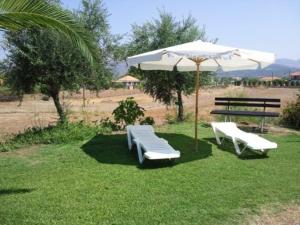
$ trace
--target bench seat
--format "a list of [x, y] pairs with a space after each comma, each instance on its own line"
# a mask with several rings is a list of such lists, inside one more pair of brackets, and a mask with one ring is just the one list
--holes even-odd
[[239, 116], [247, 116], [264, 117], [278, 117], [279, 115], [279, 113], [277, 112], [272, 112], [254, 111], [244, 111], [226, 110], [212, 110], [211, 113], [212, 114], [226, 115]]

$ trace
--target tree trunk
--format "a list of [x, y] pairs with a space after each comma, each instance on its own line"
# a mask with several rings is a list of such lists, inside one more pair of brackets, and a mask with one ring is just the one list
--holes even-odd
[[184, 112], [183, 105], [182, 96], [182, 92], [181, 90], [177, 90], [177, 95], [178, 103], [177, 101], [178, 107], [178, 111], [177, 120], [181, 122], [184, 120]]
[[63, 123], [67, 121], [67, 119], [64, 111], [63, 110], [62, 106], [60, 102], [59, 96], [59, 92], [55, 93], [52, 93], [51, 96], [53, 99], [57, 112], [58, 113], [60, 122]]

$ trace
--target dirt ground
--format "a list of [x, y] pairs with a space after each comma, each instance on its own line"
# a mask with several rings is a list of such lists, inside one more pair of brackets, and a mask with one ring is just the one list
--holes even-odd
[[[84, 120], [88, 122], [96, 121], [106, 117], [110, 117], [113, 109], [117, 107], [118, 102], [132, 95], [138, 103], [147, 110], [146, 115], [152, 116], [158, 125], [165, 122], [166, 114], [174, 114], [175, 110], [174, 106], [167, 107], [160, 103], [155, 101], [149, 96], [138, 90], [128, 90], [121, 89], [117, 90], [107, 90], [100, 93], [98, 98], [95, 93], [87, 91], [86, 95], [87, 99], [85, 108], [83, 106], [82, 93], [72, 94], [65, 92], [60, 94], [65, 109], [67, 109], [69, 117], [72, 121]], [[38, 126], [44, 126], [53, 123], [57, 120], [57, 114], [52, 100], [47, 101], [42, 100], [43, 96], [38, 94], [36, 95], [26, 95], [21, 106], [18, 106], [19, 102], [15, 101], [11, 102], [0, 102], [0, 137], [15, 133], [20, 132], [29, 127]], [[298, 89], [280, 88], [254, 88], [232, 87], [222, 88], [204, 89], [200, 90], [199, 107], [200, 118], [209, 121], [211, 120], [210, 111], [215, 108], [214, 103], [214, 97], [228, 96], [265, 97], [280, 98], [283, 106], [288, 102], [294, 100], [298, 92]], [[184, 98], [185, 112], [194, 112], [195, 94]]]
[[248, 223], [245, 224], [250, 225], [300, 225], [300, 206], [296, 204], [287, 204], [289, 205], [284, 205], [280, 206], [275, 209], [272, 208], [272, 206], [269, 208], [263, 208], [261, 211], [260, 215], [257, 215], [252, 217], [248, 219]]

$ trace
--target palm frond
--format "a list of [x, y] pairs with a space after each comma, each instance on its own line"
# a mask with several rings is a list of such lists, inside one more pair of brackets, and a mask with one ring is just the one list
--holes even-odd
[[0, 0], [0, 29], [5, 30], [9, 30], [14, 31], [32, 27], [37, 26], [44, 28], [49, 28], [61, 33], [65, 35], [75, 46], [79, 48], [85, 57], [93, 64], [97, 58], [98, 54], [97, 49], [93, 40], [91, 36], [79, 23], [75, 21], [70, 13], [64, 10], [57, 6], [49, 4], [45, 1], [41, 0]]

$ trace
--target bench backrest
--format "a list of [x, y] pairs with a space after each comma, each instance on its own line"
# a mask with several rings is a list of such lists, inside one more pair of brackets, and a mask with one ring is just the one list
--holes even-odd
[[216, 97], [215, 100], [215, 105], [222, 106], [227, 106], [228, 109], [230, 109], [230, 106], [235, 106], [254, 107], [259, 107], [264, 108], [264, 111], [267, 107], [270, 108], [280, 108], [280, 99], [270, 98], [244, 98], [224, 97]]

